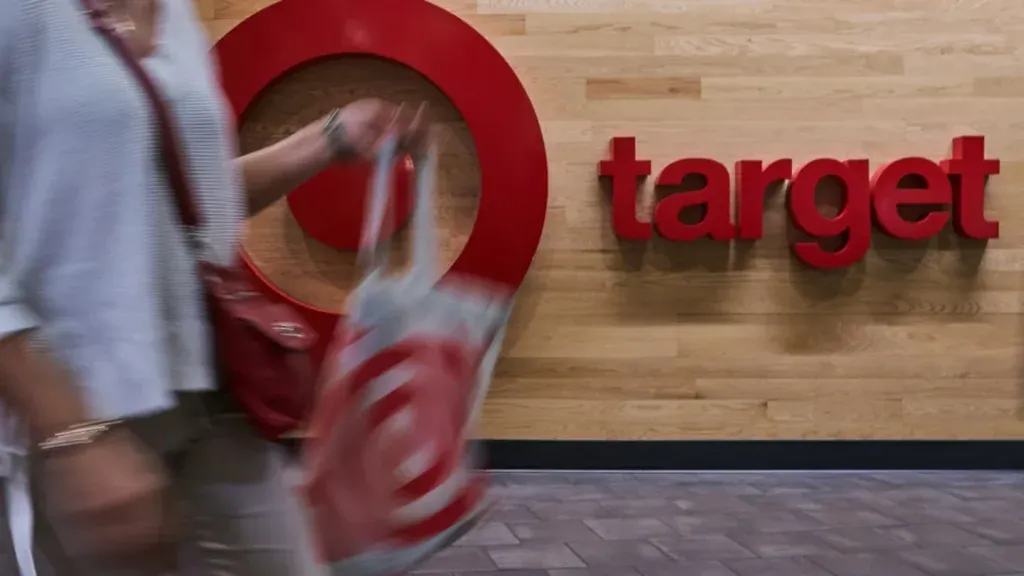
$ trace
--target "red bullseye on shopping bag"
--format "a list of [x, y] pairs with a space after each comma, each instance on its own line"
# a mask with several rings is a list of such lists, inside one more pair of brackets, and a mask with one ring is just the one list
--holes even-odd
[[[373, 56], [400, 63], [418, 72], [442, 91], [462, 115], [473, 138], [481, 173], [481, 191], [477, 218], [467, 243], [449, 270], [515, 288], [522, 283], [538, 247], [546, 215], [548, 188], [547, 158], [540, 123], [526, 91], [511, 66], [484, 37], [458, 17], [425, 0], [379, 0], [359, 2], [336, 0], [284, 0], [270, 5], [237, 25], [215, 45], [223, 88], [241, 125], [248, 109], [268, 86], [297, 68], [325, 58], [352, 55]], [[288, 202], [298, 222], [314, 239], [340, 249], [350, 248], [359, 236], [367, 185], [359, 167], [339, 167], [307, 183], [294, 192]], [[340, 314], [298, 301], [275, 286], [243, 251], [243, 257], [257, 284], [270, 296], [296, 307], [322, 337], [315, 354], [321, 359]], [[409, 213], [409, 206], [397, 201], [396, 214], [400, 223]], [[403, 180], [396, 196], [405, 198]]]

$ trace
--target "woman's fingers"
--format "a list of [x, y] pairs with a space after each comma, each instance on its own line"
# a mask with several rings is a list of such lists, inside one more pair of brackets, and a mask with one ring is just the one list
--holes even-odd
[[394, 104], [380, 100], [367, 100], [352, 105], [346, 118], [349, 122], [346, 136], [355, 150], [364, 158], [374, 158], [387, 136], [393, 134], [398, 135], [402, 149], [411, 151], [420, 149], [426, 144], [430, 123], [427, 112], [428, 106], [424, 101], [414, 110], [404, 102]]
[[412, 150], [419, 150], [426, 146], [428, 141], [430, 124], [427, 116], [427, 110], [428, 106], [426, 102], [422, 102], [416, 112], [406, 132], [405, 142], [407, 147]]
[[414, 150], [422, 146], [425, 140], [426, 129], [429, 123], [427, 112], [428, 106], [426, 102], [421, 102], [414, 112], [404, 101], [395, 106], [385, 134], [393, 132], [398, 135], [404, 148]]

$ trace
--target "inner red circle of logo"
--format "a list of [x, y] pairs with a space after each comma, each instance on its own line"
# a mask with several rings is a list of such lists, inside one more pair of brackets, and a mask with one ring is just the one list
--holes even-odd
[[[458, 17], [425, 0], [377, 0], [366, 2], [345, 2], [337, 0], [282, 0], [247, 18], [223, 37], [214, 47], [220, 63], [222, 86], [241, 124], [248, 108], [265, 88], [296, 67], [324, 58], [345, 55], [370, 55], [392, 60], [417, 71], [440, 89], [462, 114], [473, 137], [481, 170], [481, 194], [476, 221], [465, 247], [448, 272], [467, 275], [516, 288], [522, 283], [539, 245], [547, 209], [548, 181], [547, 160], [540, 123], [526, 91], [510, 65], [484, 37]], [[331, 335], [340, 314], [293, 299], [270, 282], [243, 252], [246, 264], [267, 294], [295, 306], [321, 335]], [[322, 338], [318, 352], [321, 356], [330, 338]]]
[[[293, 216], [305, 233], [319, 242], [339, 250], [351, 251], [359, 249], [362, 223], [366, 208], [367, 189], [373, 168], [368, 162], [334, 164], [300, 186], [286, 198]], [[382, 235], [389, 236], [408, 223], [412, 209], [410, 191], [414, 168], [411, 159], [407, 157], [396, 162], [393, 173], [392, 201], [390, 208], [389, 226], [382, 230]]]

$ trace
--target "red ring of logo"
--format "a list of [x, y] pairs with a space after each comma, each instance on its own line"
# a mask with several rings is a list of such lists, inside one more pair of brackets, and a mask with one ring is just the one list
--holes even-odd
[[[477, 215], [468, 242], [448, 272], [469, 275], [514, 287], [521, 285], [539, 245], [547, 209], [548, 181], [547, 160], [541, 127], [531, 101], [511, 66], [483, 36], [456, 16], [425, 0], [376, 0], [365, 2], [345, 2], [337, 0], [284, 0], [261, 10], [236, 26], [216, 44], [215, 51], [220, 62], [222, 86], [241, 123], [246, 111], [266, 87], [295, 68], [322, 58], [346, 55], [371, 55], [394, 61], [413, 69], [435, 84], [460, 111], [473, 137], [481, 170], [481, 194]], [[288, 296], [267, 279], [243, 251], [244, 262], [267, 293], [296, 307], [319, 334], [330, 334], [341, 314], [315, 307]], [[322, 338], [321, 354], [328, 338]]]

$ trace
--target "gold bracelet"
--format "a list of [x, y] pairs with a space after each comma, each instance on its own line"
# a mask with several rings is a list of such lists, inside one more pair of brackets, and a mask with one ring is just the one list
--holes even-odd
[[63, 431], [57, 433], [38, 444], [38, 450], [46, 452], [65, 448], [76, 447], [91, 444], [101, 436], [112, 430], [122, 422], [121, 420], [95, 420], [71, 426]]

